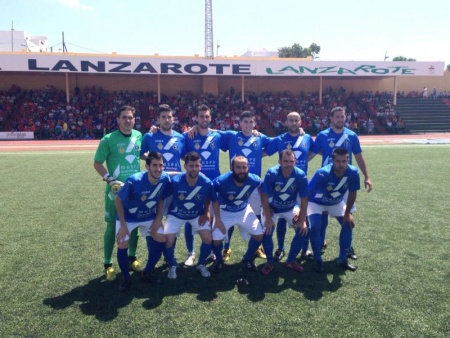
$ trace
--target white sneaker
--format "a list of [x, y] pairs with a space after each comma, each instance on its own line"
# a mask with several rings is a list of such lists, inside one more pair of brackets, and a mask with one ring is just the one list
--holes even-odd
[[211, 251], [210, 255], [206, 258], [209, 259], [213, 261], [217, 260], [216, 259], [216, 255]]
[[199, 265], [196, 267], [197, 271], [199, 271], [203, 278], [204, 277], [210, 277], [210, 273], [208, 269], [207, 269], [205, 265]]
[[188, 254], [186, 261], [185, 260], [184, 265], [188, 266], [192, 266], [194, 265], [195, 257], [195, 253], [190, 253], [192, 254]]
[[178, 266], [172, 266], [169, 268], [168, 277], [170, 279], [176, 279], [177, 277], [176, 271], [177, 267]]

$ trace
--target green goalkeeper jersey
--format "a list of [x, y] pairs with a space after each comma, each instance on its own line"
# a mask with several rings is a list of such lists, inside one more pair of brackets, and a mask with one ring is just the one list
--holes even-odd
[[118, 130], [115, 131], [104, 136], [101, 140], [95, 154], [94, 160], [102, 163], [106, 161], [106, 165], [108, 172], [118, 180], [124, 182], [131, 175], [140, 171], [140, 150], [142, 138], [142, 134], [138, 131], [133, 129], [130, 136], [125, 136]]

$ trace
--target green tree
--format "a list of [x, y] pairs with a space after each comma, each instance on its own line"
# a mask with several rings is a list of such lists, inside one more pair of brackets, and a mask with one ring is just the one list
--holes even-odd
[[393, 58], [393, 61], [417, 61], [416, 59], [412, 58], [407, 58], [403, 56], [397, 56]]
[[449, 63], [446, 67], [447, 71], [449, 71], [450, 73], [450, 65]]
[[279, 49], [278, 50], [280, 59], [281, 58], [305, 58], [309, 56], [312, 56], [314, 60], [320, 52], [321, 47], [314, 43], [313, 43], [307, 48], [303, 48], [300, 44], [296, 43], [289, 47], [283, 47]]

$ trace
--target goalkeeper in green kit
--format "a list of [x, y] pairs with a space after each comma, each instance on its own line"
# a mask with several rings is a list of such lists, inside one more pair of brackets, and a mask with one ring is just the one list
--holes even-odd
[[[116, 211], [114, 202], [116, 194], [122, 186], [124, 181], [131, 175], [140, 172], [140, 159], [139, 155], [142, 138], [142, 134], [138, 131], [133, 129], [135, 124], [135, 108], [128, 106], [122, 106], [117, 112], [117, 130], [106, 135], [102, 138], [96, 151], [94, 159], [94, 168], [106, 183], [105, 194], [105, 215], [106, 227], [104, 235], [104, 260], [105, 276], [108, 281], [114, 280], [116, 275], [112, 263], [112, 256], [116, 237]], [[137, 260], [136, 251], [138, 239], [137, 228], [130, 233], [129, 246], [129, 257], [131, 269], [137, 272], [143, 269], [142, 263]]]

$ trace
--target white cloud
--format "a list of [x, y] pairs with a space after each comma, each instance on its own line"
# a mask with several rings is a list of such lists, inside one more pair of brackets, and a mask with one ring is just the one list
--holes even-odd
[[80, 1], [78, 0], [52, 0], [52, 1], [60, 4], [74, 9], [85, 10], [89, 11], [94, 10], [94, 8], [84, 4], [80, 3]]

